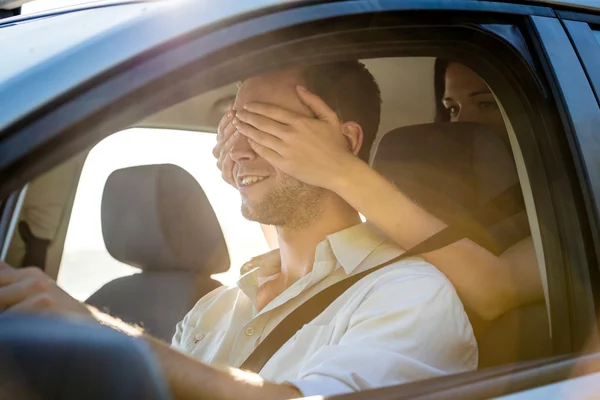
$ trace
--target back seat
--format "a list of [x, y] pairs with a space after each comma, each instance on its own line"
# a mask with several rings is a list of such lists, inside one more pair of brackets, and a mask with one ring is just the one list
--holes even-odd
[[[448, 224], [464, 221], [472, 221], [471, 212], [518, 182], [516, 167], [511, 153], [502, 140], [483, 126], [475, 123], [435, 123], [400, 128], [387, 133], [377, 145], [372, 163], [374, 168], [425, 209]], [[546, 307], [544, 300], [510, 311], [493, 321], [484, 321], [465, 307], [474, 329], [480, 352], [480, 368], [534, 359], [551, 355], [552, 351]], [[466, 236], [496, 255], [500, 255], [507, 249], [530, 235], [529, 225], [522, 196], [513, 200], [521, 204], [522, 212], [490, 227], [484, 227], [478, 224]]]

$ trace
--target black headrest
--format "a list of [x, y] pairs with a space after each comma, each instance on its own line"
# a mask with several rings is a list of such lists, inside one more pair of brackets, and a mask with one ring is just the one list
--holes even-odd
[[[372, 166], [396, 185], [402, 191], [429, 212], [449, 224], [472, 218], [472, 212], [519, 182], [512, 154], [505, 140], [480, 124], [470, 123], [433, 123], [400, 128], [387, 133], [377, 145]], [[514, 197], [514, 202], [518, 202], [523, 211], [510, 219], [485, 230], [489, 236], [472, 238], [497, 255], [511, 245], [529, 235], [529, 228], [522, 197]]]
[[229, 269], [230, 261], [226, 244], [219, 224], [212, 208], [204, 192], [196, 180], [188, 172], [177, 166], [167, 164], [139, 166], [117, 170], [110, 175], [105, 185], [102, 203], [102, 228], [105, 244], [110, 254], [117, 260], [144, 270], [180, 270], [210, 274], [224, 272]]

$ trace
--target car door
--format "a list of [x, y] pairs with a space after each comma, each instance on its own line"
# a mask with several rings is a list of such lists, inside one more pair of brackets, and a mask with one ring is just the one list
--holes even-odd
[[[225, 0], [217, 4], [185, 2], [170, 6], [152, 4], [147, 12], [109, 27], [99, 27], [94, 39], [74, 41], [70, 47], [59, 48], [54, 54], [21, 64], [21, 72], [0, 74], [0, 102], [7, 105], [0, 117], [0, 197], [4, 200], [0, 235], [4, 245], [14, 225], [13, 212], [19, 208], [21, 188], [33, 178], [112, 133], [197, 94], [273, 68], [304, 61], [410, 55], [459, 58], [481, 73], [502, 103], [514, 129], [523, 174], [529, 182], [526, 195], [536, 228], [535, 239], [544, 264], [546, 303], [552, 338], [552, 354], [545, 358], [425, 381], [343, 396], [339, 398], [486, 398], [510, 394], [599, 371], [598, 355], [593, 354], [597, 337], [596, 304], [598, 284], [598, 224], [599, 208], [597, 142], [594, 127], [600, 126], [600, 111], [586, 62], [573, 46], [568, 33], [553, 8], [491, 1], [388, 1], [292, 2], [262, 1], [249, 3]], [[14, 26], [0, 26], [0, 34], [35, 21], [10, 21]], [[45, 76], [53, 76], [51, 83], [41, 79]], [[18, 91], [19, 101], [10, 101]]]

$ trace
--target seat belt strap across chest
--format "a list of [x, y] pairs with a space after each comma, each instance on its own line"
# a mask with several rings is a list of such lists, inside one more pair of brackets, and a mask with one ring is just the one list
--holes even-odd
[[[241, 369], [258, 373], [277, 351], [305, 325], [322, 313], [328, 306], [359, 280], [372, 273], [407, 258], [438, 250], [465, 237], [464, 225], [456, 225], [449, 226], [400, 255], [361, 273], [346, 278], [324, 289], [306, 301], [284, 318], [267, 336], [248, 357], [240, 367]], [[492, 225], [516, 214], [522, 210], [522, 203], [515, 202], [515, 198], [522, 196], [520, 185], [516, 184], [491, 200], [474, 213], [474, 220], [485, 226]]]

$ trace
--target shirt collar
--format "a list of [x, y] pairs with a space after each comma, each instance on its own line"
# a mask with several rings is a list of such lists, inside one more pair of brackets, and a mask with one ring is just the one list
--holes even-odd
[[[376, 265], [368, 262], [369, 255], [379, 246], [387, 240], [384, 234], [367, 222], [365, 222], [342, 230], [327, 236], [325, 240], [318, 244], [313, 269], [306, 278], [313, 284], [316, 277], [320, 279], [332, 272], [336, 265], [341, 265], [346, 275], [350, 275], [359, 267], [366, 269]], [[237, 285], [249, 298], [255, 299], [259, 287], [280, 271], [278, 268], [258, 266], [245, 273], [239, 278]]]
[[378, 247], [387, 240], [386, 236], [369, 223], [365, 222], [351, 227], [328, 236], [326, 239], [330, 246], [335, 257], [344, 270], [347, 275], [351, 275], [360, 267], [372, 267], [368, 261], [369, 255]]

